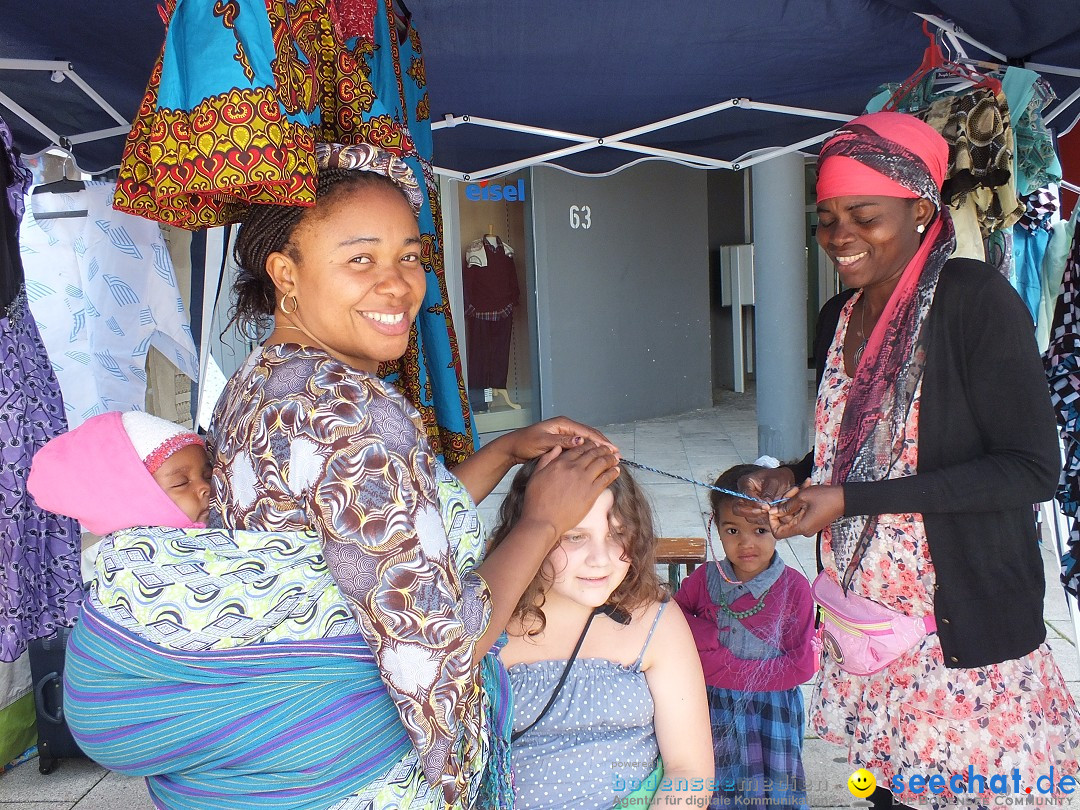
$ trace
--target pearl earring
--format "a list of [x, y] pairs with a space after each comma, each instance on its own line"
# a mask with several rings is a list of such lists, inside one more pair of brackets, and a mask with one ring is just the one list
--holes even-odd
[[916, 232], [920, 234], [924, 233], [926, 226], [922, 223], [918, 224], [916, 228]]

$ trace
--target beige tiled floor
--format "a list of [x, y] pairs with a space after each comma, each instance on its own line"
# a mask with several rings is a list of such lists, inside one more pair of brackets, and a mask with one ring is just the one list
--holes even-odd
[[[758, 455], [753, 395], [724, 392], [717, 407], [673, 417], [601, 427], [627, 458], [684, 476], [708, 481], [732, 464], [751, 461]], [[40, 775], [34, 760], [0, 777], [0, 810], [148, 810], [152, 808], [141, 779], [113, 775], [89, 761], [63, 761], [51, 775]], [[704, 490], [650, 473], [637, 473], [651, 495], [662, 536], [701, 536], [704, 528], [701, 515], [708, 508]], [[845, 785], [851, 770], [843, 750], [817, 739], [807, 739], [804, 756], [811, 804], [814, 808], [853, 807], [853, 800]], [[1043, 547], [1048, 586], [1045, 614], [1050, 644], [1074, 696], [1080, 697], [1080, 660], [1063, 592], [1057, 585], [1057, 566], [1050, 546]], [[797, 538], [778, 544], [778, 550], [787, 563], [812, 576], [815, 566], [813, 540]], [[509, 482], [506, 478], [480, 507], [487, 523], [491, 519]]]

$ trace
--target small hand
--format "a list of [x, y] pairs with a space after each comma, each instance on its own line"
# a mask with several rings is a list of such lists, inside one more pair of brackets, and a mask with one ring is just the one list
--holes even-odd
[[843, 515], [845, 506], [843, 487], [836, 485], [812, 485], [807, 480], [801, 488], [794, 488], [785, 493], [787, 500], [769, 507], [769, 521], [774, 535], [778, 540], [797, 535], [814, 535]]

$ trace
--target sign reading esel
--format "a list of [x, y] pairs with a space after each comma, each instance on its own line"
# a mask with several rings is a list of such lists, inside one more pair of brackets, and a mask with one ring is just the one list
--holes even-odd
[[472, 201], [524, 201], [526, 197], [524, 178], [517, 180], [516, 184], [476, 183], [471, 183], [466, 186], [465, 191], [466, 198]]

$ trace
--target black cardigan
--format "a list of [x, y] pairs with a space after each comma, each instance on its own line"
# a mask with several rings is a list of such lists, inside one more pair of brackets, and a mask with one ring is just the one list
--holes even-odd
[[[1007, 281], [989, 265], [969, 259], [952, 259], [944, 266], [927, 319], [927, 354], [920, 402], [917, 474], [906, 478], [844, 484], [845, 515], [921, 513], [936, 574], [934, 610], [946, 667], [971, 668], [1023, 657], [1044, 642], [1043, 604], [1045, 585], [1032, 505], [1053, 497], [1060, 469], [1057, 429], [1029, 312]], [[827, 302], [819, 315], [814, 349], [819, 382], [843, 306], [855, 292], [849, 289]], [[809, 476], [812, 453], [792, 467], [798, 482]]]

